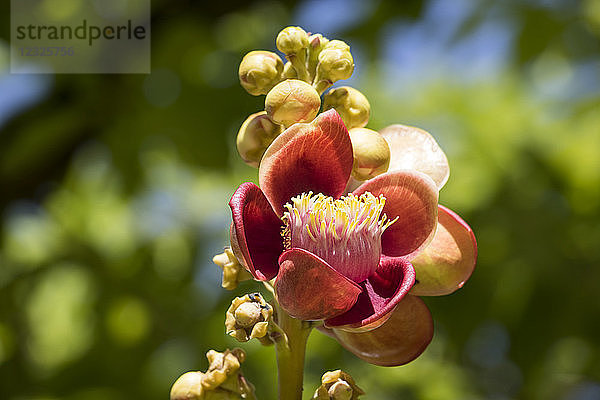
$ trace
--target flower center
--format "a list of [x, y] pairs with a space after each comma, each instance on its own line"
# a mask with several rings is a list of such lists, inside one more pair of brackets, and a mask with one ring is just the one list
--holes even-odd
[[287, 210], [281, 219], [286, 223], [282, 233], [285, 249], [301, 248], [309, 251], [323, 259], [336, 270], [355, 282], [362, 282], [376, 270], [381, 254], [381, 236], [386, 229], [398, 219], [390, 220], [382, 213], [385, 203], [384, 196], [376, 197], [368, 192], [358, 196], [350, 194], [337, 200], [322, 194], [314, 195], [310, 191], [293, 198], [284, 206]]

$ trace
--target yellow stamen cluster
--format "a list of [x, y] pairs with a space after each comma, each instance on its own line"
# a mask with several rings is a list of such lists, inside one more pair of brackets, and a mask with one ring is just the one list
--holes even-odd
[[398, 219], [389, 220], [385, 214], [379, 219], [385, 204], [384, 196], [376, 197], [368, 192], [358, 196], [351, 193], [346, 197], [335, 200], [331, 197], [320, 194], [313, 196], [312, 191], [291, 199], [293, 204], [288, 203], [284, 206], [288, 210], [284, 217], [284, 221], [289, 220], [288, 214], [293, 213], [296, 221], [302, 220], [300, 213], [309, 213], [309, 223], [305, 225], [306, 233], [315, 243], [320, 239], [330, 237], [336, 241], [347, 240], [351, 237], [352, 233], [366, 229], [383, 231]]
[[290, 203], [284, 205], [287, 210], [282, 218], [285, 224], [282, 234], [285, 248], [300, 248], [308, 250], [327, 261], [335, 269], [356, 270], [356, 273], [350, 272], [349, 277], [364, 280], [377, 266], [381, 251], [380, 239], [383, 232], [398, 219], [390, 220], [382, 212], [385, 205], [385, 200], [383, 196], [376, 197], [368, 192], [358, 196], [351, 194], [336, 200], [329, 196], [308, 192], [292, 198]]

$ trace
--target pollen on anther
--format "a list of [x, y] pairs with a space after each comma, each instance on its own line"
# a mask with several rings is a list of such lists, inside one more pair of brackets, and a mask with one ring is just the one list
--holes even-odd
[[314, 195], [311, 191], [294, 197], [285, 207], [286, 211], [283, 216], [284, 228], [282, 232], [285, 248], [303, 248], [326, 260], [330, 265], [352, 270], [347, 276], [359, 282], [367, 277], [377, 266], [381, 251], [381, 234], [398, 219], [391, 220], [382, 212], [386, 201], [383, 196], [376, 197], [367, 192], [359, 196], [351, 194], [336, 200], [331, 197], [320, 194]]

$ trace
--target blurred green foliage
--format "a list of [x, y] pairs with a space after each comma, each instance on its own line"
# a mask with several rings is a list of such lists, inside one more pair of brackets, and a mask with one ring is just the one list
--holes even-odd
[[[273, 48], [277, 31], [291, 23], [350, 42], [358, 65], [350, 83], [368, 96], [372, 109], [371, 129], [398, 122], [424, 128], [435, 136], [450, 158], [451, 179], [440, 194], [441, 202], [460, 213], [474, 228], [479, 242], [479, 264], [471, 280], [454, 295], [426, 299], [437, 325], [434, 341], [422, 357], [407, 366], [387, 369], [362, 363], [330, 339], [315, 331], [309, 341], [305, 389], [311, 393], [325, 370], [341, 368], [352, 374], [370, 399], [551, 399], [584, 400], [600, 398], [600, 39], [600, 4], [597, 0], [464, 1], [332, 1], [258, 2], [251, 4], [153, 1], [151, 75], [8, 75], [8, 25], [0, 31], [0, 175], [1, 240], [0, 245], [0, 399], [166, 399], [171, 383], [185, 371], [206, 368], [205, 351], [239, 345], [224, 334], [223, 317], [231, 298], [257, 288], [248, 282], [234, 292], [221, 291], [219, 270], [210, 259], [227, 244], [228, 198], [240, 182], [256, 179], [256, 171], [244, 166], [234, 150], [235, 133], [246, 116], [262, 108], [262, 97], [249, 97], [237, 83], [237, 65], [246, 51]], [[274, 350], [249, 342], [245, 372], [264, 400], [275, 397]], [[3, 23], [8, 24], [7, 2], [1, 4]]]

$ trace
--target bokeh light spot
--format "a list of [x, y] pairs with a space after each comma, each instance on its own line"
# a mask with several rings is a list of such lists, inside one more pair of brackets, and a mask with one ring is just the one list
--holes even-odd
[[144, 338], [149, 333], [151, 322], [151, 318], [150, 313], [147, 307], [141, 300], [131, 297], [123, 297], [113, 302], [109, 308], [106, 318], [106, 325], [109, 333], [114, 340], [119, 344], [127, 346], [135, 344]]

